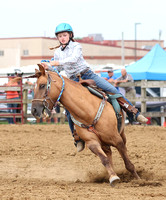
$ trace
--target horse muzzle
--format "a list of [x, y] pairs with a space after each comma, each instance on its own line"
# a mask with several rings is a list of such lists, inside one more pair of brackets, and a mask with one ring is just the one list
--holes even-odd
[[32, 103], [31, 111], [32, 115], [36, 118], [47, 118], [51, 117], [51, 113], [49, 109], [46, 109], [48, 108], [44, 106], [44, 105], [40, 103], [36, 104], [38, 103]]

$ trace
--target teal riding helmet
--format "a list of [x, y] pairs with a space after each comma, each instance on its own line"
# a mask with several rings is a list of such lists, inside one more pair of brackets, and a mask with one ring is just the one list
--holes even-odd
[[57, 33], [66, 32], [71, 32], [72, 33], [72, 37], [74, 37], [73, 30], [71, 26], [68, 24], [66, 23], [62, 23], [58, 25], [55, 30], [55, 35], [59, 34]]

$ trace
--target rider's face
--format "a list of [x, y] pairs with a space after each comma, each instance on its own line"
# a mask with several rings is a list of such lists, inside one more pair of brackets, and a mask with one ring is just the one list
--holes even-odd
[[67, 32], [61, 32], [63, 33], [59, 33], [57, 36], [57, 38], [62, 45], [68, 43], [68, 42], [70, 38], [70, 34]]

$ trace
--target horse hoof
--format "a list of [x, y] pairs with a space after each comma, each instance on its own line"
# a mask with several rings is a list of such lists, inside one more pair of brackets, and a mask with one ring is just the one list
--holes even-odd
[[85, 143], [83, 141], [79, 141], [77, 144], [77, 152], [79, 152], [83, 151], [85, 147]]
[[115, 187], [115, 186], [119, 181], [120, 183], [120, 178], [117, 176], [113, 176], [113, 177], [109, 179], [111, 187]]

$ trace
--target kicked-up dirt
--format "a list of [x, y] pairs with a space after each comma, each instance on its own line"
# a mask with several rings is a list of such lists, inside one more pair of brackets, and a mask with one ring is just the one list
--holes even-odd
[[98, 157], [93, 154], [87, 147], [83, 152], [77, 153], [73, 143], [73, 139], [70, 133], [68, 125], [56, 125], [51, 124], [47, 125], [0, 125], [0, 200], [88, 200], [108, 200], [166, 200], [166, 128], [154, 126], [145, 126], [133, 125], [126, 126], [125, 131], [127, 139], [127, 147], [129, 156], [142, 180], [135, 180], [125, 168], [123, 161], [116, 149], [112, 147], [113, 153], [113, 159], [115, 171], [122, 181], [113, 188], [109, 185], [108, 176]]

